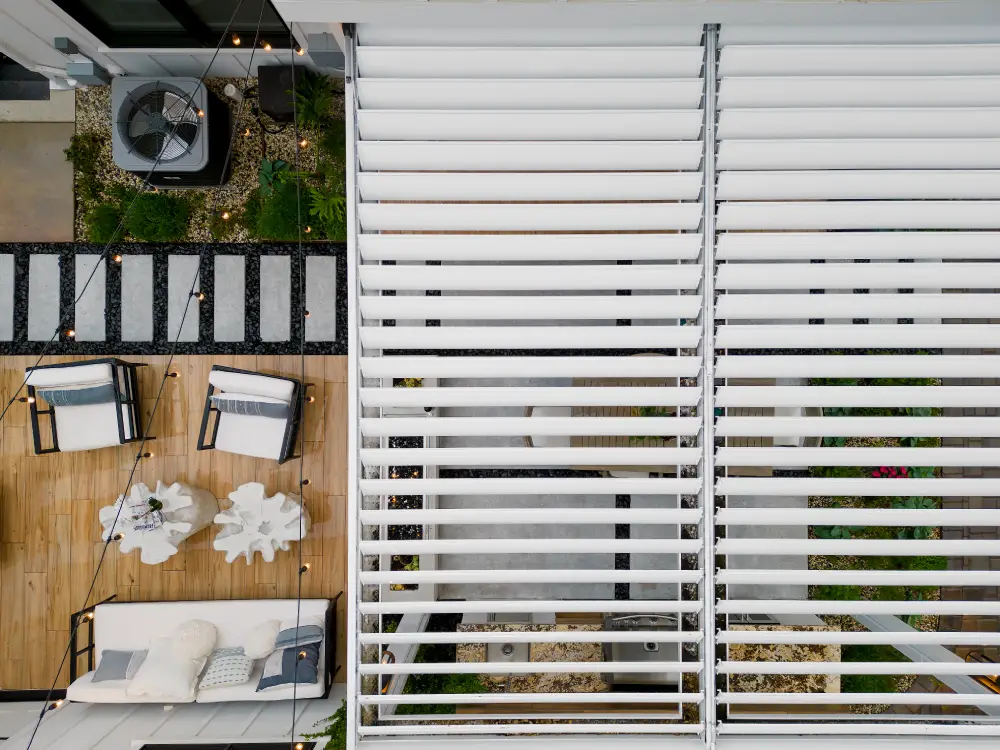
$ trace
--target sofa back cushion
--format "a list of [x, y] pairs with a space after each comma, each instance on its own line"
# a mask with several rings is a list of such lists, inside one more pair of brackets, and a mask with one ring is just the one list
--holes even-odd
[[[95, 611], [95, 658], [99, 661], [103, 649], [130, 650], [145, 650], [154, 638], [169, 636], [178, 625], [192, 619], [205, 620], [214, 624], [218, 630], [215, 648], [222, 648], [243, 646], [247, 631], [264, 621], [275, 619], [281, 620], [296, 617], [296, 599], [244, 600], [111, 603], [99, 605]], [[302, 599], [302, 615], [324, 615], [331, 603], [326, 599]]]

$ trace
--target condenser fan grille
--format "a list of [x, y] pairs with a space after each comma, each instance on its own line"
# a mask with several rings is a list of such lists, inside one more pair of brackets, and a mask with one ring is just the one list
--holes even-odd
[[119, 122], [129, 151], [151, 162], [167, 163], [176, 160], [189, 152], [198, 136], [202, 123], [197, 107], [190, 103], [189, 97], [178, 91], [160, 86], [144, 93], [137, 92], [127, 97], [121, 112], [122, 117]]

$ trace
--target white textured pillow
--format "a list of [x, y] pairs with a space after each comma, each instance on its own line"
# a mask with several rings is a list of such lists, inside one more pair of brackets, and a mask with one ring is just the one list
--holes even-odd
[[158, 699], [167, 702], [191, 702], [194, 698], [198, 676], [205, 664], [206, 659], [184, 659], [177, 656], [170, 638], [158, 638], [151, 643], [148, 655], [125, 691], [126, 696]]
[[260, 659], [268, 657], [274, 650], [276, 639], [280, 629], [280, 620], [268, 620], [259, 624], [248, 632], [244, 640], [244, 654], [251, 659]]
[[208, 657], [214, 648], [217, 638], [217, 629], [214, 624], [203, 620], [189, 620], [178, 625], [171, 634], [170, 638], [175, 655], [183, 659], [203, 659]]
[[246, 656], [242, 647], [220, 648], [212, 652], [208, 667], [201, 679], [198, 689], [200, 690], [239, 685], [249, 682], [253, 666], [253, 660]]

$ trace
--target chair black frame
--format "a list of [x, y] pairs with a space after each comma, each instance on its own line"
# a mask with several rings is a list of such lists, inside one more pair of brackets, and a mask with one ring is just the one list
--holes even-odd
[[[115, 358], [105, 358], [87, 361], [46, 365], [29, 368], [29, 373], [38, 370], [61, 369], [98, 364], [110, 364], [112, 368], [112, 383], [114, 391], [120, 445], [154, 439], [143, 435], [137, 374], [137, 368], [148, 366], [144, 363], [131, 363]], [[50, 405], [45, 409], [39, 409], [35, 386], [28, 384], [27, 389], [29, 402], [34, 452], [38, 455], [60, 452], [57, 434], [57, 417], [56, 408]], [[39, 419], [40, 415], [49, 417], [49, 425], [52, 442], [52, 448], [42, 448]], [[125, 393], [122, 393], [118, 372], [119, 367], [123, 368]], [[126, 415], [128, 419], [132, 437], [126, 439], [125, 424]], [[124, 415], [121, 406], [128, 407]]]
[[[217, 371], [251, 375], [290, 382], [294, 385], [291, 398], [292, 414], [286, 422], [282, 446], [277, 461], [281, 464], [299, 457], [294, 451], [302, 416], [304, 391], [303, 384], [297, 379], [218, 365], [213, 365], [212, 372]], [[209, 381], [199, 434], [197, 450], [215, 449], [217, 435], [221, 413], [212, 403], [212, 397], [221, 392]], [[214, 411], [215, 419], [211, 429], [211, 442], [206, 442], [210, 416]]]

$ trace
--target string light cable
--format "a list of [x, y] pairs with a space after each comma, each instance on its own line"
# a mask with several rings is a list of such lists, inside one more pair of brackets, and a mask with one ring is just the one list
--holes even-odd
[[[300, 135], [296, 96], [292, 96], [295, 153], [296, 217], [298, 231], [297, 246], [297, 269], [300, 289], [304, 291], [304, 259], [301, 182], [301, 151], [307, 144]], [[303, 385], [299, 392], [299, 417], [304, 424], [305, 397], [306, 385], [305, 352], [306, 302], [304, 292], [300, 297], [299, 341], [300, 381]], [[302, 541], [304, 529], [304, 513], [299, 513], [299, 539], [297, 547], [299, 574], [297, 579], [295, 647], [298, 648], [302, 598], [302, 577], [309, 569], [309, 565], [303, 563]], [[290, 750], [296, 750], [297, 694], [299, 662], [305, 657], [305, 651], [298, 651], [291, 704], [291, 721], [289, 741]], [[308, 482], [304, 475], [305, 442], [303, 429], [299, 429], [299, 482], [300, 502], [305, 506], [304, 489]], [[294, 89], [296, 46], [291, 23], [289, 33], [291, 53], [292, 77]], [[326, 643], [326, 649], [336, 648], [336, 644]]]
[[[151, 179], [162, 161], [166, 149], [162, 149], [143, 180], [142, 184], [129, 203], [111, 237], [105, 245], [81, 290], [77, 293], [72, 308], [73, 312], [88, 289], [99, 268], [106, 265], [106, 261], [112, 246], [119, 237], [139, 196], [149, 188]], [[28, 369], [21, 384], [11, 396], [0, 415], [0, 425], [6, 416], [12, 404], [19, 399], [20, 394], [27, 384], [32, 369], [40, 364], [54, 341], [64, 332], [71, 339], [76, 333], [67, 327], [66, 317], [61, 317], [58, 324], [50, 338], [45, 343], [33, 367]], [[238, 0], [235, 8], [204, 72], [199, 78], [199, 86], [193, 87], [184, 104], [185, 108], [191, 105], [194, 97], [207, 78], [210, 71], [221, 50], [239, 11], [245, 0]], [[183, 121], [178, 119], [171, 130], [168, 141], [172, 141]], [[260, 30], [260, 22], [258, 22], [257, 35]]]

